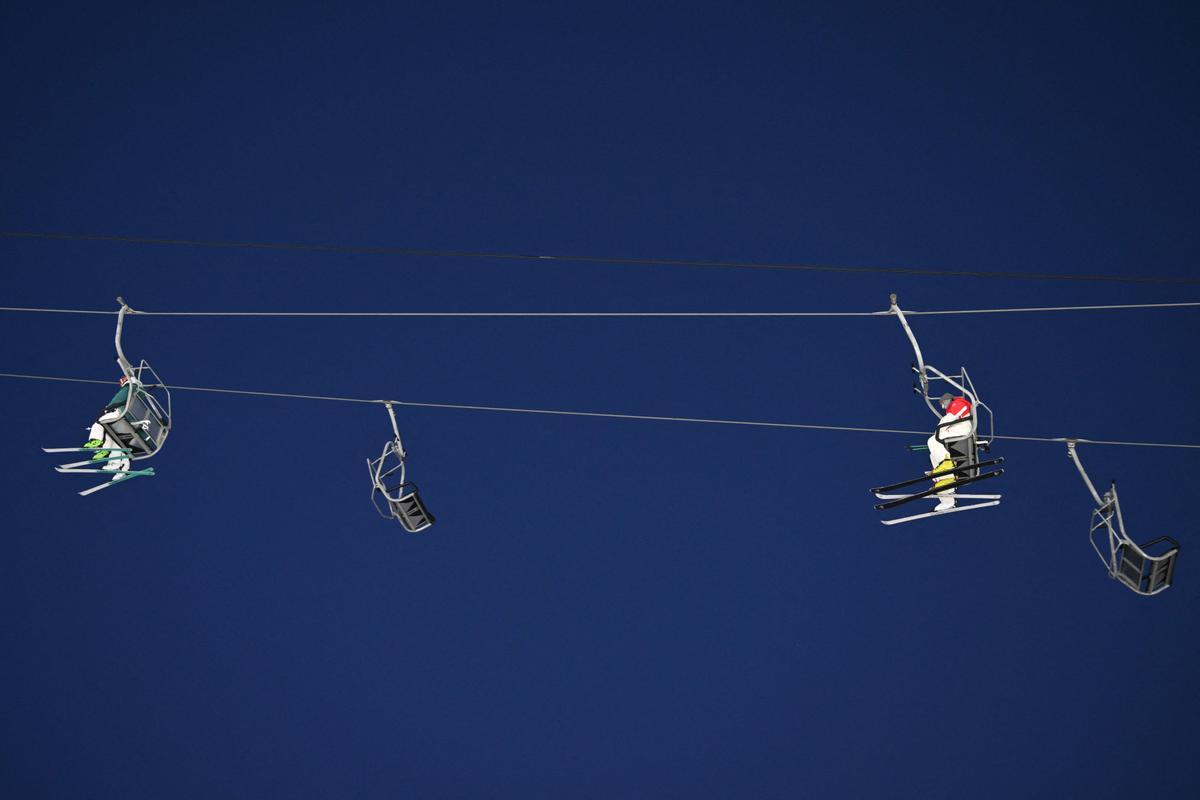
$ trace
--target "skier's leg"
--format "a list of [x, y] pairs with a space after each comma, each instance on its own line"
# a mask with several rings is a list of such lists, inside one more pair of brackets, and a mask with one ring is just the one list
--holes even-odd
[[[953, 468], [953, 463], [948, 450], [935, 434], [927, 440], [932, 471], [940, 472]], [[956, 505], [953, 488], [938, 492], [939, 503], [935, 507], [935, 511], [948, 510]], [[955, 477], [952, 473], [934, 479], [934, 488], [955, 482]]]
[[936, 434], [928, 438], [927, 443], [931, 466], [934, 471], [948, 467], [942, 467], [941, 464], [949, 459], [949, 452], [943, 443], [939, 441]]
[[[88, 448], [98, 448], [102, 447], [107, 436], [102, 426], [97, 422], [92, 424], [88, 434], [88, 440], [84, 443], [83, 447]], [[109, 453], [105, 450], [100, 450], [93, 454], [93, 460], [100, 460], [108, 457]]]
[[[106, 463], [102, 468], [107, 471], [116, 471], [122, 473], [128, 472], [130, 465], [130, 460], [128, 456], [113, 460]], [[114, 440], [105, 432], [103, 447], [117, 449], [121, 448], [121, 444]], [[114, 479], [124, 476], [122, 475], [114, 475]]]

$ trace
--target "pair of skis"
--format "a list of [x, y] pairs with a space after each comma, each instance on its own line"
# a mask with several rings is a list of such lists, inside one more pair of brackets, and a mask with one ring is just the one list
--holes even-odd
[[[930, 498], [942, 492], [953, 491], [957, 504], [951, 508], [940, 511], [934, 511], [881, 521], [885, 525], [893, 525], [957, 512], [975, 510], [998, 505], [1002, 499], [1000, 494], [960, 494], [956, 488], [1003, 475], [1004, 469], [998, 469], [971, 477], [963, 477], [963, 473], [986, 467], [1003, 464], [1003, 457], [928, 473], [922, 477], [871, 489], [876, 498], [886, 501], [875, 506], [876, 510], [888, 510], [924, 498]], [[948, 484], [909, 494], [894, 494], [895, 490], [947, 476], [954, 476], [955, 480]], [[973, 501], [962, 505], [963, 500]]]
[[56, 472], [67, 474], [104, 475], [111, 476], [109, 480], [79, 492], [79, 496], [87, 496], [137, 477], [154, 476], [154, 467], [138, 469], [106, 469], [102, 466], [120, 461], [131, 462], [133, 450], [126, 448], [96, 447], [76, 447], [74, 448], [43, 448], [44, 452], [53, 454], [66, 453], [89, 453], [94, 455], [101, 452], [108, 452], [108, 456], [63, 464], [55, 467]]

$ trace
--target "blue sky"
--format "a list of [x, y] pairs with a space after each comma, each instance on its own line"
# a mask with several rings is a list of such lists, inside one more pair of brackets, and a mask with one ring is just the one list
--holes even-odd
[[[401, 408], [411, 472], [439, 523], [414, 537], [372, 512], [364, 463], [391, 434], [384, 411], [368, 406], [175, 393], [176, 428], [150, 479], [84, 499], [39, 447], [77, 445], [111, 389], [5, 380], [9, 438], [0, 591], [4, 664], [0, 789], [14, 797], [992, 797], [1127, 796], [1152, 784], [1163, 797], [1196, 796], [1198, 588], [1191, 569], [1193, 452], [1092, 446], [1081, 451], [1096, 480], [1119, 479], [1127, 524], [1139, 541], [1167, 533], [1184, 542], [1175, 588], [1141, 599], [1109, 580], [1085, 540], [1090, 500], [1060, 445], [1003, 442], [1002, 506], [898, 529], [880, 526], [867, 487], [918, 474], [906, 437]], [[1195, 13], [1184, 8], [1128, 6], [901, 10], [882, 4], [573, 7], [364, 5], [146, 11], [6, 8], [0, 14], [0, 79], [6, 99], [0, 229], [164, 237], [925, 268], [1198, 277]], [[135, 317], [126, 347], [176, 384], [436, 402], [923, 429], [932, 418], [909, 391], [911, 351], [894, 319], [243, 319]], [[1200, 301], [1195, 285], [1013, 280], [442, 259], [2, 239], [5, 306], [114, 309], [117, 294], [145, 310], [882, 310], [893, 291], [907, 308]], [[915, 318], [927, 360], [945, 370], [966, 364], [1002, 433], [1200, 443], [1195, 310]], [[2, 371], [114, 379], [111, 317], [1, 314]]]

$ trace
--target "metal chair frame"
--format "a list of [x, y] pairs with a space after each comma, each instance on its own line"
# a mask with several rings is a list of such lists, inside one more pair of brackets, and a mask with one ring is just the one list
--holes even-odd
[[[1078, 440], [1069, 438], [1066, 442], [1069, 457], [1074, 463], [1096, 505], [1092, 512], [1089, 527], [1089, 541], [1111, 579], [1117, 580], [1136, 593], [1143, 596], [1154, 596], [1169, 588], [1173, 583], [1175, 567], [1180, 545], [1174, 538], [1163, 535], [1139, 545], [1127, 535], [1114, 480], [1103, 496], [1099, 494], [1082, 464], [1077, 451]], [[1107, 555], [1096, 538], [1101, 531], [1107, 534]], [[1149, 550], [1165, 544], [1168, 548], [1162, 553], [1153, 556]]]
[[[91, 455], [90, 459], [56, 466], [56, 472], [70, 474], [105, 475], [109, 480], [79, 492], [80, 496], [87, 496], [133, 478], [154, 476], [154, 468], [148, 466], [130, 470], [129, 462], [145, 460], [159, 453], [172, 428], [171, 398], [169, 389], [149, 364], [143, 359], [135, 368], [125, 355], [122, 344], [123, 325], [127, 314], [136, 313], [118, 296], [120, 307], [114, 339], [117, 360], [125, 380], [125, 396], [119, 405], [106, 408], [97, 420], [114, 446], [55, 448], [42, 448], [47, 453], [85, 453]], [[127, 462], [118, 469], [112, 467], [118, 462]]]
[[[368, 467], [372, 481], [372, 502], [380, 516], [386, 519], [396, 519], [409, 533], [418, 533], [432, 526], [435, 520], [420, 498], [416, 484], [406, 480], [406, 455], [400, 435], [392, 403], [384, 402], [395, 435], [393, 439], [385, 444], [379, 457], [374, 459], [368, 458]], [[389, 488], [390, 479], [398, 473], [398, 481]], [[380, 498], [387, 504], [381, 507]]]
[[[938, 423], [933, 434], [949, 451], [953, 466], [951, 470], [928, 474], [924, 477], [871, 490], [878, 499], [888, 501], [876, 506], [879, 511], [932, 495], [939, 491], [1002, 475], [1003, 469], [983, 473], [981, 467], [1003, 463], [1003, 458], [980, 461], [979, 452], [990, 450], [994, 435], [994, 416], [991, 408], [981, 398], [964, 366], [956, 373], [946, 373], [925, 362], [920, 346], [902, 310], [898, 305], [896, 295], [890, 296], [890, 312], [896, 315], [913, 349], [916, 360], [911, 369], [916, 376], [912, 389], [921, 397], [932, 414], [939, 420], [944, 416], [937, 403], [945, 388], [952, 388], [971, 402], [971, 412], [962, 418]], [[965, 511], [998, 505], [1001, 499], [999, 494], [956, 494], [957, 500], [971, 500], [969, 504], [957, 506], [947, 511], [926, 513], [882, 521], [885, 526], [954, 512]], [[892, 490], [944, 475], [954, 475], [954, 485], [908, 494], [889, 494]], [[969, 431], [948, 436], [951, 428], [968, 423]]]
[[171, 401], [169, 389], [149, 364], [143, 359], [135, 368], [126, 357], [122, 345], [123, 326], [126, 313], [135, 313], [121, 298], [117, 300], [121, 303], [115, 337], [117, 360], [127, 381], [126, 399], [117, 417], [111, 420], [104, 420], [109, 414], [102, 415], [100, 423], [114, 441], [131, 450], [131, 460], [142, 460], [156, 455], [168, 437], [172, 426]]

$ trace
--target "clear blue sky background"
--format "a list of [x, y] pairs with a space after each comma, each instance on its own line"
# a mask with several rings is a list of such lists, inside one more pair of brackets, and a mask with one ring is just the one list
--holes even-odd
[[[364, 463], [391, 434], [383, 410], [361, 406], [176, 393], [176, 428], [150, 479], [84, 499], [38, 447], [78, 445], [109, 388], [5, 380], [4, 554], [0, 561], [0, 795], [25, 798], [400, 797], [1197, 797], [1199, 723], [1194, 452], [1089, 446], [1082, 454], [1098, 480], [1119, 477], [1130, 531], [1141, 541], [1169, 532], [1185, 544], [1174, 589], [1146, 600], [1111, 582], [1085, 540], [1090, 500], [1059, 445], [1004, 443], [1003, 506], [898, 529], [880, 526], [867, 487], [912, 476], [924, 465], [901, 437], [408, 409], [400, 413], [412, 470], [439, 524], [413, 537], [371, 511]], [[156, 236], [963, 269], [1199, 276], [1196, 15], [1183, 4], [896, 9], [890, 4], [558, 7], [464, 4], [157, 10], [4, 8], [0, 14], [1, 228]], [[148, 358], [169, 383], [445, 402], [910, 428], [933, 421], [909, 390], [909, 348], [894, 320], [245, 320], [134, 318], [126, 334], [130, 356]], [[113, 308], [116, 294], [145, 309], [311, 310], [877, 310], [894, 290], [912, 308], [1200, 300], [1200, 287], [502, 262], [2, 240], [3, 305]], [[916, 319], [930, 362], [969, 368], [1002, 433], [1199, 442], [1196, 311]], [[0, 314], [2, 370], [113, 379], [112, 318]]]

